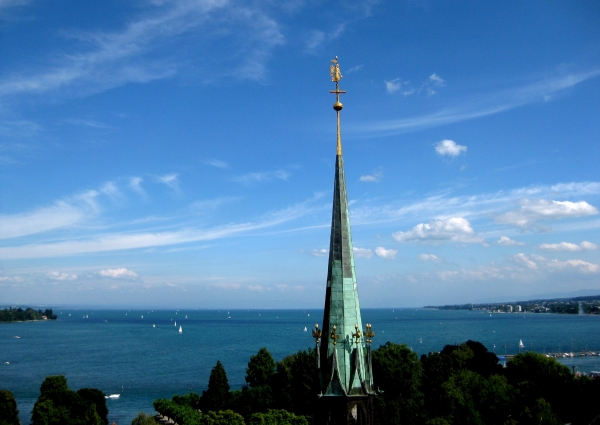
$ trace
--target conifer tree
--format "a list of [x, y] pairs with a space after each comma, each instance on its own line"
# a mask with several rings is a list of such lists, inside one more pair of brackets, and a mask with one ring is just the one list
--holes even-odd
[[200, 403], [201, 407], [204, 412], [225, 410], [229, 403], [229, 391], [230, 387], [228, 383], [228, 379], [224, 368], [221, 362], [218, 360], [216, 365], [212, 370], [209, 378], [208, 389], [203, 391]]
[[251, 388], [267, 386], [270, 384], [272, 377], [275, 372], [275, 368], [276, 364], [271, 354], [266, 347], [262, 347], [255, 356], [251, 356], [246, 372], [246, 381]]

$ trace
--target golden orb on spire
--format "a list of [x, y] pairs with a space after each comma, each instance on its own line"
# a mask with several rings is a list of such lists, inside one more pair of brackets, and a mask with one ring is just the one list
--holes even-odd
[[338, 100], [335, 104], [334, 102], [333, 109], [337, 111], [338, 111], [342, 110], [343, 106], [343, 104]]

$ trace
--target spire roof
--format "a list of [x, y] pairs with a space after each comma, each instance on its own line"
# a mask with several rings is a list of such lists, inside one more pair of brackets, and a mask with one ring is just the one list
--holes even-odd
[[336, 85], [336, 90], [330, 92], [336, 95], [336, 102], [333, 106], [337, 115], [337, 150], [335, 166], [334, 191], [326, 294], [319, 362], [323, 394], [328, 396], [368, 395], [372, 392], [372, 383], [369, 347], [365, 344], [355, 271], [347, 195], [341, 141], [340, 112], [343, 106], [338, 97], [346, 92], [339, 89], [339, 81], [342, 77], [336, 57], [331, 64], [331, 76]]

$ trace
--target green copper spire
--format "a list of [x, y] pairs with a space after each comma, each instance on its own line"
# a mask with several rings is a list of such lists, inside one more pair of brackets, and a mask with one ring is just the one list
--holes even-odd
[[[330, 92], [336, 95], [335, 109], [337, 114], [337, 150], [335, 168], [333, 204], [326, 294], [321, 342], [319, 352], [318, 365], [323, 396], [357, 397], [362, 399], [373, 393], [373, 387], [370, 356], [370, 338], [365, 339], [360, 310], [355, 270], [343, 160], [341, 145], [340, 112], [343, 106], [338, 97], [346, 92], [339, 90], [339, 82], [342, 77], [336, 57], [331, 64], [331, 76], [336, 85], [336, 90]], [[372, 334], [369, 325], [367, 332]]]

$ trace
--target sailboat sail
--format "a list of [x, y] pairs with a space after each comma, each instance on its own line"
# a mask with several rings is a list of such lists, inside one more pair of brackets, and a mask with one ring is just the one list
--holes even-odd
[[182, 332], [182, 328], [180, 325], [179, 330], [180, 335]]
[[519, 342], [519, 348], [524, 348], [524, 345], [521, 339]]

